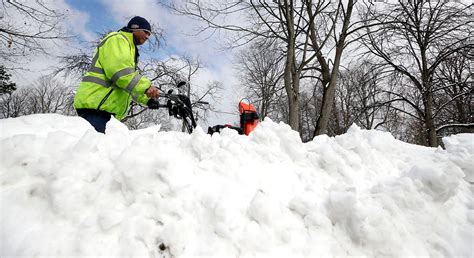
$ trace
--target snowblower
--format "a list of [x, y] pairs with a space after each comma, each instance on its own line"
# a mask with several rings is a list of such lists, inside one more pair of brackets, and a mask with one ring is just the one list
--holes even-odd
[[217, 125], [208, 128], [208, 134], [219, 133], [222, 129], [227, 128], [236, 130], [240, 134], [244, 134], [248, 136], [253, 129], [257, 126], [260, 120], [257, 112], [254, 106], [249, 103], [245, 103], [242, 99], [239, 103], [240, 123], [240, 127], [233, 126], [228, 124], [221, 125]]
[[[169, 89], [167, 93], [160, 95], [160, 98], [166, 99], [166, 103], [164, 104], [154, 99], [150, 99], [147, 104], [148, 108], [153, 109], [164, 108], [168, 109], [169, 116], [172, 116], [178, 119], [182, 119], [186, 131], [190, 134], [196, 126], [196, 122], [192, 111], [192, 107], [190, 99], [186, 95], [180, 94], [173, 94], [173, 89]], [[177, 88], [184, 86], [187, 82], [181, 82], [177, 84]], [[204, 101], [200, 103], [205, 103]]]
[[[169, 89], [167, 93], [161, 94], [160, 97], [166, 99], [166, 104], [161, 103], [157, 100], [152, 99], [147, 103], [149, 109], [167, 108], [170, 116], [172, 116], [178, 119], [182, 119], [185, 128], [188, 133], [191, 133], [196, 126], [196, 122], [192, 110], [192, 105], [190, 99], [186, 95], [180, 94], [173, 94], [173, 89]], [[217, 125], [208, 128], [208, 134], [219, 133], [222, 129], [227, 128], [235, 130], [240, 134], [249, 135], [252, 130], [257, 126], [260, 121], [256, 110], [254, 106], [241, 100], [239, 103], [240, 123], [240, 127], [229, 125], [231, 124]], [[177, 88], [183, 87], [187, 83], [182, 81], [183, 82], [178, 83]], [[200, 101], [199, 104], [207, 104], [209, 103]]]

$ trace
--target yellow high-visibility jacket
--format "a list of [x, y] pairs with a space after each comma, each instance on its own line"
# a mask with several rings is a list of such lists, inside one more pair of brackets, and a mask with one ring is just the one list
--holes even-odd
[[139, 74], [136, 68], [136, 61], [135, 57], [136, 51], [132, 33], [123, 31], [109, 33], [101, 42], [98, 46], [90, 69], [84, 76], [75, 95], [74, 104], [74, 109], [91, 109], [105, 111], [113, 114], [119, 121], [126, 115], [132, 99], [136, 102], [145, 105], [149, 99], [144, 92], [151, 86], [150, 80]]

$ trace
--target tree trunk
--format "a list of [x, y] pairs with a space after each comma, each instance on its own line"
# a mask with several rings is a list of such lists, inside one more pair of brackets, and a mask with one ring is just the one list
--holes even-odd
[[331, 79], [328, 86], [324, 88], [322, 103], [321, 112], [316, 125], [313, 137], [323, 134], [327, 134], [327, 130], [330, 116], [331, 116], [333, 104], [334, 102], [337, 83], [339, 72], [339, 67], [342, 54], [343, 50], [343, 44], [337, 46], [336, 51], [336, 56], [331, 75]]
[[331, 81], [328, 86], [324, 90], [321, 109], [319, 118], [318, 118], [315, 130], [313, 136], [315, 136], [323, 134], [327, 134], [328, 130], [327, 131], [330, 116], [331, 114], [334, 101], [336, 87], [335, 83], [332, 82], [336, 80], [335, 76], [332, 75]]
[[433, 114], [433, 99], [432, 92], [428, 90], [426, 93], [425, 100], [425, 126], [428, 143], [428, 146], [432, 147], [436, 147], [438, 146], [438, 142], [436, 130], [434, 123]]
[[285, 87], [287, 94], [288, 100], [289, 114], [288, 123], [293, 130], [299, 131], [299, 78], [296, 73], [292, 72], [292, 67], [294, 67], [294, 49], [293, 45], [288, 47], [287, 59], [285, 64], [284, 81]]
[[285, 87], [287, 94], [288, 100], [289, 114], [288, 123], [292, 129], [299, 132], [299, 75], [296, 69], [296, 64], [295, 45], [296, 41], [295, 34], [293, 10], [293, 4], [291, 0], [290, 3], [285, 2], [286, 16], [286, 25], [288, 33], [287, 46], [287, 51], [284, 74], [284, 81]]
[[[345, 47], [345, 41], [349, 27], [350, 21], [351, 16], [354, 3], [353, 0], [349, 0], [347, 4], [347, 10], [343, 17], [344, 20], [339, 39], [336, 45], [336, 51], [334, 60], [334, 64], [331, 73], [331, 78], [328, 87], [324, 88], [322, 104], [320, 117], [318, 118], [316, 126], [314, 132], [313, 137], [322, 134], [327, 134], [328, 130], [327, 131], [330, 116], [331, 116], [333, 104], [334, 103], [337, 81], [339, 74], [339, 69], [343, 51]], [[342, 4], [340, 1], [338, 8], [342, 8]]]
[[422, 69], [421, 73], [422, 77], [422, 85], [421, 94], [423, 98], [423, 102], [425, 110], [424, 115], [424, 119], [425, 133], [427, 141], [428, 146], [433, 147], [437, 147], [438, 145], [436, 130], [434, 123], [433, 110], [433, 102], [432, 79], [432, 75], [428, 67], [428, 61], [426, 47], [424, 44], [420, 49], [421, 53]]

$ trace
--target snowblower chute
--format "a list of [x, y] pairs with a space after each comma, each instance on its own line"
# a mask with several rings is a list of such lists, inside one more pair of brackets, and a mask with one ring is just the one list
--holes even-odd
[[258, 125], [259, 121], [259, 117], [254, 106], [248, 103], [247, 103], [240, 101], [239, 103], [240, 123], [244, 134], [247, 135]]
[[222, 125], [217, 125], [208, 128], [208, 134], [219, 133], [224, 128], [228, 128], [236, 130], [240, 134], [249, 135], [251, 131], [255, 129], [259, 122], [259, 117], [255, 107], [251, 104], [240, 101], [239, 103], [240, 123], [240, 127], [236, 127], [228, 124]]

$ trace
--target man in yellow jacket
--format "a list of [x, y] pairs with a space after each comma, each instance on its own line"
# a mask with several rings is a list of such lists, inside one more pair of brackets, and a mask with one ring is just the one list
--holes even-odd
[[74, 103], [74, 107], [79, 115], [88, 121], [98, 132], [105, 133], [106, 124], [113, 115], [119, 120], [125, 117], [132, 100], [142, 105], [146, 105], [150, 99], [155, 99], [159, 97], [159, 92], [157, 88], [151, 85], [151, 81], [138, 73], [137, 68], [138, 59], [139, 55], [137, 46], [145, 43], [151, 34], [151, 27], [148, 21], [142, 17], [136, 16], [130, 20], [127, 26], [116, 32], [109, 33], [100, 43], [93, 58], [91, 66], [84, 76], [75, 96]]

